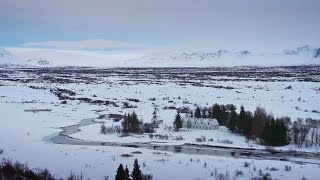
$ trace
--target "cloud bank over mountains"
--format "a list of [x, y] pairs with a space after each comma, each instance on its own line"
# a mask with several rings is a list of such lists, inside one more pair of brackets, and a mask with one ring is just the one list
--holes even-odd
[[72, 41], [54, 41], [34, 42], [30, 42], [21, 44], [22, 47], [33, 48], [43, 48], [50, 49], [71, 50], [101, 50], [101, 51], [105, 50], [120, 49], [118, 50], [129, 49], [143, 49], [147, 48], [147, 46], [142, 44], [132, 43], [120, 41], [116, 41], [100, 39], [95, 39], [93, 40]]

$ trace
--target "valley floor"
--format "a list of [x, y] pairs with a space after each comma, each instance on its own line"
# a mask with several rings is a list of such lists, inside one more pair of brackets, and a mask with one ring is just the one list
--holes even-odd
[[[113, 180], [117, 168], [120, 163], [126, 164], [131, 171], [135, 157], [139, 160], [143, 172], [153, 174], [154, 179], [212, 179], [220, 174], [226, 174], [232, 179], [247, 179], [269, 173], [273, 178], [282, 179], [319, 179], [317, 172], [320, 167], [320, 161], [316, 158], [310, 163], [299, 163], [288, 161], [270, 160], [191, 154], [143, 148], [112, 146], [97, 146], [54, 144], [49, 139], [61, 132], [61, 127], [72, 126], [84, 119], [92, 118], [99, 123], [80, 127], [80, 132], [74, 132], [69, 136], [83, 140], [125, 143], [151, 143], [157, 145], [179, 145], [188, 143], [243, 148], [266, 149], [252, 140], [248, 142], [243, 136], [230, 133], [225, 127], [221, 126], [219, 130], [204, 131], [200, 130], [187, 130], [176, 133], [169, 131], [166, 127], [171, 126], [176, 110], [172, 110], [168, 107], [181, 107], [210, 106], [214, 103], [227, 104], [233, 103], [239, 108], [242, 104], [249, 110], [253, 111], [258, 104], [264, 107], [276, 116], [289, 116], [293, 119], [300, 117], [304, 118], [308, 117], [319, 118], [320, 96], [319, 92], [320, 88], [319, 83], [315, 82], [295, 81], [221, 81], [210, 78], [206, 80], [191, 80], [202, 85], [198, 86], [190, 84], [181, 85], [182, 81], [176, 81], [164, 79], [134, 78], [123, 77], [118, 75], [93, 74], [85, 77], [63, 77], [64, 81], [53, 81], [49, 79], [50, 73], [36, 73], [24, 71], [2, 69], [0, 84], [0, 147], [4, 152], [0, 154], [0, 158], [8, 158], [22, 162], [26, 162], [33, 168], [41, 167], [50, 169], [56, 175], [66, 177], [71, 171], [93, 179], [101, 179], [106, 176]], [[149, 122], [152, 117], [152, 112], [157, 107], [159, 115], [164, 121], [163, 125], [157, 130], [156, 134], [168, 135], [168, 140], [152, 138], [148, 135], [137, 135], [119, 138], [119, 134], [111, 134], [103, 135], [99, 133], [101, 121], [108, 126], [120, 124], [100, 115], [119, 114], [135, 111], [144, 122]], [[57, 88], [71, 90], [75, 95], [64, 93], [67, 97], [84, 98], [114, 102], [107, 105], [101, 105], [78, 100], [67, 99], [64, 104], [51, 90]], [[319, 153], [319, 147], [315, 147], [299, 149], [293, 145], [276, 148], [278, 150], [293, 150], [305, 152]], [[206, 137], [206, 141], [201, 143], [194, 140], [202, 136]], [[125, 101], [135, 108], [123, 108]], [[132, 157], [122, 157], [123, 154], [130, 154]], [[58, 78], [54, 73], [50, 78]], [[174, 140], [181, 136], [184, 140]], [[233, 143], [224, 143], [228, 140]]]

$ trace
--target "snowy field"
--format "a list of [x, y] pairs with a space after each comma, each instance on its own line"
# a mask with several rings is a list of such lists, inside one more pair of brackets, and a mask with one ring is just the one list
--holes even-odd
[[[128, 143], [138, 143], [142, 142], [156, 144], [181, 145], [187, 143], [242, 148], [266, 149], [254, 141], [246, 141], [245, 137], [230, 133], [224, 126], [220, 126], [219, 130], [186, 130], [179, 132], [173, 132], [167, 129], [172, 125], [176, 112], [175, 108], [188, 108], [193, 109], [197, 106], [208, 107], [215, 103], [236, 105], [238, 113], [240, 105], [244, 105], [247, 110], [254, 111], [257, 106], [261, 106], [276, 117], [288, 116], [293, 120], [310, 117], [320, 119], [320, 88], [318, 71], [308, 80], [301, 76], [301, 68], [295, 72], [290, 69], [283, 68], [280, 72], [298, 73], [289, 77], [277, 76], [261, 77], [268, 73], [249, 69], [248, 78], [240, 77], [215, 74], [204, 75], [197, 79], [192, 76], [193, 70], [185, 74], [173, 75], [161, 74], [162, 70], [145, 69], [140, 71], [130, 70], [111, 71], [70, 68], [60, 72], [55, 69], [8, 69], [2, 68], [0, 72], [0, 128], [0, 149], [4, 150], [0, 157], [26, 162], [33, 168], [41, 167], [50, 169], [55, 175], [65, 177], [72, 171], [78, 174], [82, 172], [84, 176], [93, 179], [101, 179], [106, 176], [113, 180], [119, 163], [127, 164], [130, 169], [136, 157], [139, 161], [143, 172], [153, 174], [154, 179], [213, 179], [221, 174], [227, 175], [232, 179], [247, 179], [269, 173], [273, 178], [282, 179], [319, 179], [319, 175], [315, 173], [320, 167], [319, 159], [312, 163], [296, 163], [288, 161], [250, 159], [218, 156], [212, 156], [161, 151], [144, 148], [75, 145], [57, 144], [50, 142], [50, 137], [57, 135], [61, 131], [60, 127], [75, 125], [84, 119], [93, 118], [98, 123], [80, 127], [80, 131], [69, 136], [83, 140]], [[122, 137], [118, 134], [100, 134], [100, 126], [102, 122], [107, 126], [120, 125], [121, 121], [115, 122], [100, 115], [117, 114], [122, 115], [126, 113], [135, 111], [139, 119], [145, 122], [150, 122], [155, 108], [164, 122], [155, 134], [168, 135], [168, 139], [157, 139], [146, 134]], [[283, 150], [319, 153], [320, 147], [305, 148], [299, 149], [292, 145], [277, 148]], [[56, 93], [57, 88], [67, 90], [60, 94], [67, 98], [60, 101]], [[205, 137], [207, 141], [199, 143], [196, 138]], [[131, 154], [133, 157], [121, 157], [122, 154]], [[109, 102], [107, 106], [98, 101]], [[285, 170], [285, 166], [290, 166], [291, 170]], [[237, 170], [242, 171], [243, 175], [236, 173]], [[132, 108], [124, 108], [125, 103]], [[183, 140], [175, 140], [181, 136]], [[228, 140], [233, 143], [223, 143]], [[136, 151], [142, 154], [132, 153]], [[244, 167], [246, 161], [248, 167]]]

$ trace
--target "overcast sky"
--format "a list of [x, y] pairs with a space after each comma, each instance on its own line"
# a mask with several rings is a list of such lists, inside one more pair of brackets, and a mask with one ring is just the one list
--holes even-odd
[[[111, 47], [113, 42], [116, 49], [122, 45], [126, 48], [139, 47], [169, 47], [182, 46], [186, 47], [245, 48], [279, 48], [293, 47], [307, 44], [320, 46], [320, 0], [174, 0], [70, 0], [54, 0], [50, 1], [40, 0], [0, 0], [0, 46], [48, 46], [55, 42], [61, 45], [62, 41], [80, 41], [86, 43], [98, 41], [97, 45]], [[62, 47], [70, 46], [75, 43], [62, 44]]]

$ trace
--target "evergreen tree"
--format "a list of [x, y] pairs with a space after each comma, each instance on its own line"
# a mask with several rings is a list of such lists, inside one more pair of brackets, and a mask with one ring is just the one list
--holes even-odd
[[173, 126], [176, 131], [179, 131], [180, 128], [182, 128], [182, 120], [179, 112], [178, 111], [175, 117], [175, 119], [173, 123]]
[[131, 175], [132, 179], [133, 180], [142, 180], [142, 173], [140, 169], [140, 167], [138, 163], [138, 160], [136, 159], [135, 158], [133, 170]]
[[128, 174], [130, 174], [127, 166], [126, 165], [125, 172], [125, 180], [129, 180], [130, 179], [130, 175]]
[[229, 114], [228, 113], [225, 107], [226, 106], [221, 105], [223, 106], [220, 106], [220, 114], [221, 114], [219, 118], [221, 119], [218, 121], [221, 125], [225, 125], [226, 124], [226, 120], [227, 120]]
[[238, 130], [239, 133], [243, 133], [244, 131], [245, 126], [246, 124], [245, 125], [246, 118], [245, 120], [246, 116], [246, 114], [243, 106], [243, 104], [240, 108], [239, 120], [237, 124]]
[[202, 118], [207, 118], [207, 112], [206, 108], [203, 108], [202, 113]]
[[138, 120], [137, 115], [134, 110], [131, 115], [132, 119], [137, 120]]
[[229, 110], [231, 111], [235, 111], [236, 110], [236, 106], [232, 104], [228, 104]]
[[279, 128], [279, 145], [287, 145], [289, 143], [288, 132], [288, 126], [284, 123], [286, 122], [283, 122], [279, 120], [278, 119], [279, 125], [278, 124]]
[[265, 124], [271, 118], [269, 118], [267, 113], [266, 113], [265, 109], [258, 106], [255, 111], [254, 114], [254, 118], [252, 124], [252, 135], [256, 136], [261, 138], [262, 134]]
[[276, 146], [280, 146], [288, 144], [287, 132], [288, 130], [286, 125], [285, 122], [279, 119], [276, 120], [272, 119], [272, 120], [266, 123], [264, 129], [263, 128], [262, 139], [263, 139], [265, 144], [268, 145]]
[[198, 105], [195, 111], [194, 117], [197, 118], [201, 118], [201, 111], [199, 106]]
[[295, 145], [298, 145], [299, 136], [300, 132], [298, 121], [295, 121], [293, 124], [293, 129], [292, 127], [293, 133], [292, 131], [293, 135], [293, 140]]
[[221, 110], [219, 104], [215, 103], [212, 108], [212, 118], [216, 118], [219, 122], [221, 118]]
[[140, 123], [135, 112], [133, 112], [131, 116], [130, 122], [131, 126], [131, 132], [136, 133], [140, 133]]
[[249, 111], [248, 110], [245, 114], [245, 118], [243, 130], [243, 134], [248, 137], [252, 136], [251, 135], [252, 127], [253, 120], [253, 116], [251, 112]]
[[272, 141], [274, 141], [274, 134], [277, 134], [276, 133], [275, 131], [273, 135], [272, 133], [271, 135], [272, 130], [276, 130], [274, 128], [274, 119], [273, 122], [266, 122], [264, 128], [263, 127], [262, 139], [263, 139], [265, 144], [269, 145], [273, 145], [271, 144], [275, 142]]
[[122, 164], [120, 164], [117, 170], [117, 174], [116, 175], [115, 180], [125, 180], [125, 171]]
[[237, 131], [236, 130], [237, 118], [237, 114], [233, 108], [230, 113], [229, 122], [229, 129], [233, 132]]
[[224, 125], [227, 118], [226, 110], [224, 106], [222, 105], [221, 107], [219, 104], [215, 103], [212, 107], [212, 118], [216, 118], [220, 125]]
[[122, 129], [123, 133], [128, 133], [129, 131], [129, 115], [125, 114], [124, 117], [124, 119], [122, 123], [121, 122], [122, 126]]
[[123, 133], [130, 133], [128, 132], [136, 133], [140, 133], [141, 131], [140, 126], [141, 124], [137, 117], [137, 116], [135, 112], [131, 113], [133, 114], [126, 114], [124, 115], [124, 119], [122, 123], [121, 122], [122, 126], [122, 129]]

